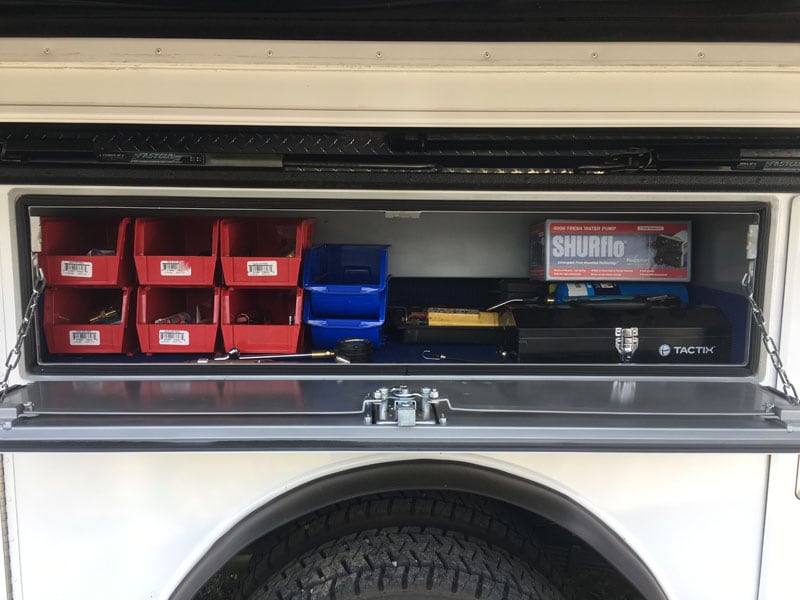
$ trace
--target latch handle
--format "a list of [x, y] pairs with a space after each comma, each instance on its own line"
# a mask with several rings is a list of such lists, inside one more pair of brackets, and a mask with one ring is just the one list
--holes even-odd
[[620, 357], [623, 362], [630, 362], [639, 346], [638, 327], [625, 328], [617, 327], [615, 330], [615, 345]]

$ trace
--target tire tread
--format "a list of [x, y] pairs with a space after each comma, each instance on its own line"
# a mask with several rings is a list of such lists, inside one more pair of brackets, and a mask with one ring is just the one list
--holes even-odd
[[361, 597], [376, 598], [388, 593], [407, 592], [412, 599], [426, 594], [457, 599], [507, 600], [562, 600], [562, 595], [551, 583], [525, 563], [505, 550], [456, 532], [430, 528], [408, 527], [391, 527], [363, 531], [329, 541], [303, 555], [280, 570], [250, 596], [249, 600], [348, 600]]
[[334, 504], [304, 517], [273, 532], [255, 546], [246, 571], [240, 578], [241, 583], [237, 595], [238, 600], [249, 598], [258, 585], [298, 556], [328, 541], [375, 527], [408, 526], [437, 527], [446, 532], [459, 532], [473, 538], [482, 539], [518, 557], [544, 576], [567, 597], [572, 596], [569, 584], [561, 571], [553, 567], [533, 525], [518, 509], [487, 498], [446, 491], [409, 491], [372, 495]]

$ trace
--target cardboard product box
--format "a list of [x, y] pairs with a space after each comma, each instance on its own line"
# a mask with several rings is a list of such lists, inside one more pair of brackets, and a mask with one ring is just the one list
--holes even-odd
[[530, 277], [537, 280], [554, 281], [636, 281], [663, 280], [677, 282], [690, 282], [691, 223], [684, 221], [597, 221], [551, 219], [531, 226], [530, 247]]

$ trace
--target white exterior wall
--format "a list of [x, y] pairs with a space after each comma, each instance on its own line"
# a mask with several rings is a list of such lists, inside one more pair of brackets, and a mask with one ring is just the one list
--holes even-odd
[[[544, 484], [569, 496], [599, 516], [641, 556], [672, 600], [755, 600], [757, 596], [769, 458], [755, 455], [476, 454], [242, 453], [215, 452], [211, 453], [106, 453], [14, 454], [15, 509], [21, 589], [15, 589], [15, 600], [104, 600], [111, 596], [119, 600], [166, 599], [185, 574], [222, 534], [257, 507], [288, 490], [325, 475], [376, 462], [420, 458], [441, 458], [499, 469]], [[792, 600], [797, 596], [778, 589], [768, 600]]]
[[[0, 122], [198, 123], [243, 125], [408, 126], [604, 126], [800, 126], [800, 47], [787, 45], [600, 44], [482, 45], [312, 44], [255, 42], [0, 40]], [[792, 582], [800, 536], [796, 456], [624, 454], [320, 454], [216, 453], [105, 453], [15, 454], [5, 458], [14, 600], [120, 598], [163, 599], [219, 536], [252, 510], [289, 489], [320, 476], [376, 461], [434, 457], [486, 465], [540, 482], [569, 495], [600, 516], [642, 556], [672, 600], [795, 600], [798, 588]], [[772, 333], [777, 334], [782, 303], [787, 326], [782, 341], [792, 373], [800, 373], [800, 317], [795, 309], [800, 227], [793, 218], [791, 238], [786, 236], [787, 219], [781, 218], [773, 229], [777, 254], [790, 238], [787, 296], [781, 294], [783, 263], [772, 263], [768, 305]], [[0, 320], [0, 347], [12, 345], [21, 307], [12, 282], [17, 278], [10, 202], [0, 209], [0, 284], [3, 316]], [[762, 537], [766, 540], [763, 572], [761, 566]], [[762, 364], [763, 381], [774, 381]]]

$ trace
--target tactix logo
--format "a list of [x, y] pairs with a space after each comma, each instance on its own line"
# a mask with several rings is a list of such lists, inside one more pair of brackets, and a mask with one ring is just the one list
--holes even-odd
[[663, 357], [669, 356], [673, 353], [677, 355], [714, 355], [717, 346], [670, 346], [667, 344], [662, 344], [658, 349], [658, 353]]

